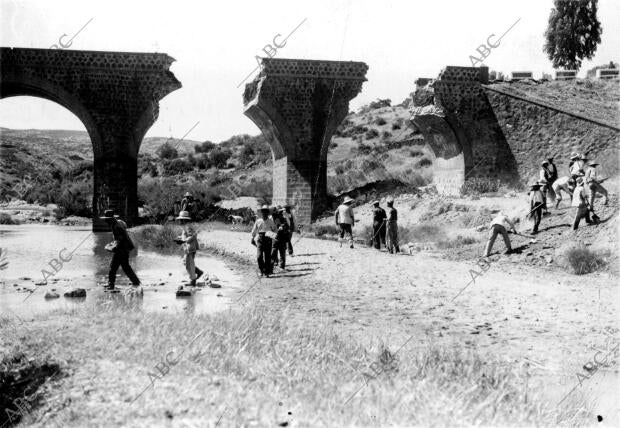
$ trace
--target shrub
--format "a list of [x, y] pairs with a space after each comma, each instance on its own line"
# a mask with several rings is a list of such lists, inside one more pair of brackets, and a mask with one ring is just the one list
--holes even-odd
[[0, 213], [0, 224], [5, 225], [16, 225], [20, 224], [19, 221], [15, 220], [8, 214], [4, 213]]
[[325, 225], [311, 225], [309, 229], [310, 229], [311, 233], [312, 231], [316, 237], [321, 237], [325, 235], [335, 235], [339, 233], [339, 227], [333, 224], [327, 224]]
[[207, 140], [202, 143], [193, 147], [196, 153], [207, 153], [217, 147], [213, 142]]
[[382, 126], [386, 124], [387, 122], [383, 117], [379, 117], [374, 120], [374, 124], [379, 125], [377, 126]]
[[176, 175], [185, 173], [189, 172], [193, 170], [193, 166], [186, 160], [181, 158], [178, 158], [170, 160], [167, 159], [162, 162], [162, 164], [164, 171], [164, 175]]
[[475, 237], [457, 235], [456, 238], [447, 239], [443, 239], [436, 242], [436, 247], [440, 249], [444, 249], [457, 248], [464, 246], [473, 244], [479, 242]]
[[364, 136], [366, 140], [370, 140], [378, 137], [379, 136], [379, 132], [377, 130], [373, 129], [369, 129], [364, 135]]
[[382, 134], [382, 139], [388, 139], [393, 135], [388, 131], [383, 131]]
[[424, 152], [419, 149], [411, 149], [409, 153], [411, 157], [419, 157], [424, 155]]
[[579, 245], [579, 246], [568, 248], [564, 254], [569, 265], [573, 270], [576, 275], [580, 275], [593, 272], [603, 267], [606, 263], [605, 257], [598, 253], [589, 249], [583, 245]]
[[174, 250], [178, 248], [178, 246], [174, 241], [175, 238], [181, 234], [182, 230], [181, 226], [176, 224], [167, 223], [163, 225], [147, 225], [141, 226], [132, 230], [132, 237], [143, 246], [154, 248], [161, 250]]
[[399, 130], [401, 129], [401, 125], [397, 123], [393, 123], [391, 127], [392, 130]]
[[157, 153], [160, 158], [163, 159], [174, 159], [178, 157], [178, 152], [170, 143], [166, 142], [164, 144], [157, 149]]
[[228, 149], [223, 149], [217, 148], [219, 149], [212, 150], [209, 154], [209, 159], [212, 164], [217, 168], [224, 168], [227, 162], [232, 155], [232, 152]]

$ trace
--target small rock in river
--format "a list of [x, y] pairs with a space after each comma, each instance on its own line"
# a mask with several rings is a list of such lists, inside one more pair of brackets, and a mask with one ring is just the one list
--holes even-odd
[[47, 285], [47, 282], [45, 281], [38, 281], [40, 282], [35, 282], [35, 286], [43, 286]]
[[73, 298], [86, 297], [86, 290], [81, 288], [77, 288], [72, 290], [71, 290], [64, 293], [64, 296], [67, 297]]
[[47, 299], [53, 299], [58, 298], [61, 296], [57, 293], [52, 291], [47, 291], [45, 294], [44, 298]]

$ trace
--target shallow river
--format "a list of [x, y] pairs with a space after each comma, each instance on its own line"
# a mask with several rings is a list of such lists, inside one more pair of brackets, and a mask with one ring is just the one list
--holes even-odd
[[[6, 269], [0, 271], [0, 314], [5, 315], [29, 316], [62, 307], [69, 307], [91, 301], [114, 301], [116, 297], [123, 301], [121, 294], [104, 293], [102, 287], [107, 281], [107, 273], [112, 254], [102, 248], [113, 239], [110, 233], [92, 233], [90, 227], [66, 227], [47, 225], [30, 225], [8, 226], [1, 225], [0, 230], [0, 246], [6, 253]], [[240, 288], [241, 278], [220, 260], [197, 253], [196, 265], [210, 275], [221, 288], [199, 287], [192, 297], [175, 297], [176, 288], [189, 280], [181, 259], [181, 251], [173, 256], [138, 248], [130, 257], [130, 263], [144, 286], [144, 296], [138, 306], [144, 311], [211, 313], [228, 308], [231, 299]], [[81, 299], [63, 297], [63, 292], [75, 287], [87, 289], [87, 298]], [[120, 267], [116, 283], [121, 289], [130, 284]], [[62, 297], [54, 299], [45, 299], [44, 295], [53, 288]], [[44, 275], [48, 277], [48, 285], [34, 285], [44, 282]]]

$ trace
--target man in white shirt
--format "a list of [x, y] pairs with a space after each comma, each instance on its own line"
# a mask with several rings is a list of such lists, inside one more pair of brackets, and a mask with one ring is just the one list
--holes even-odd
[[274, 221], [269, 217], [270, 209], [268, 205], [263, 205], [261, 209], [261, 218], [258, 218], [255, 223], [251, 232], [252, 238], [252, 244], [257, 246], [257, 260], [261, 276], [265, 276], [269, 277], [273, 272], [273, 268], [271, 256], [272, 244], [275, 234], [277, 230]]
[[588, 167], [586, 171], [584, 180], [589, 191], [590, 197], [590, 206], [593, 211], [594, 209], [594, 203], [595, 197], [597, 192], [601, 193], [604, 197], [603, 205], [607, 205], [608, 201], [608, 195], [607, 191], [600, 183], [597, 177], [596, 168], [599, 164], [593, 161], [588, 164]]
[[554, 181], [552, 185], [553, 190], [557, 198], [556, 201], [555, 208], [557, 209], [559, 205], [562, 200], [562, 194], [561, 196], [562, 191], [568, 194], [571, 199], [573, 195], [573, 190], [575, 186], [575, 181], [571, 178], [567, 176], [563, 176]]
[[585, 164], [585, 159], [579, 155], [574, 152], [571, 156], [571, 161], [569, 164], [569, 168], [570, 174], [573, 179], [576, 179], [580, 174], [584, 174], [583, 168]]
[[342, 245], [342, 241], [344, 238], [346, 232], [349, 236], [350, 248], [354, 248], [353, 242], [352, 229], [355, 222], [354, 215], [351, 205], [353, 201], [349, 196], [346, 196], [342, 204], [336, 209], [335, 214], [335, 220], [336, 224], [340, 229], [340, 245]]
[[489, 238], [486, 247], [484, 257], [488, 257], [490, 254], [497, 236], [499, 234], [501, 234], [504, 240], [507, 249], [505, 254], [509, 254], [512, 252], [511, 243], [507, 231], [507, 227], [510, 227], [515, 234], [516, 230], [513, 222], [505, 215], [500, 211], [497, 216], [491, 221], [490, 228]]
[[574, 191], [571, 206], [576, 208], [576, 212], [573, 224], [573, 230], [577, 230], [580, 222], [583, 217], [588, 225], [592, 223], [590, 215], [589, 205], [588, 200], [588, 196], [584, 186], [584, 181], [583, 177], [578, 177], [576, 183], [577, 181], [577, 186]]

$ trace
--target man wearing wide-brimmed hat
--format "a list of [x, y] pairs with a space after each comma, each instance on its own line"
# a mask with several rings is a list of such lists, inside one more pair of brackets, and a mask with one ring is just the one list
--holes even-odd
[[181, 235], [175, 239], [175, 242], [183, 245], [183, 250], [184, 254], [183, 259], [186, 269], [190, 278], [190, 286], [196, 286], [196, 282], [198, 278], [203, 275], [203, 271], [195, 266], [195, 257], [198, 247], [197, 233], [193, 226], [190, 225], [191, 219], [189, 212], [185, 211], [181, 211], [176, 219], [183, 227], [183, 231]]
[[336, 209], [335, 214], [335, 221], [336, 225], [340, 228], [340, 236], [339, 240], [342, 247], [342, 240], [344, 239], [345, 233], [349, 235], [350, 248], [354, 248], [353, 242], [352, 229], [355, 222], [354, 215], [351, 205], [353, 201], [348, 195], [344, 199], [342, 204]]
[[576, 179], [578, 175], [585, 173], [584, 168], [585, 163], [587, 160], [585, 157], [573, 152], [570, 158], [571, 160], [569, 164], [569, 168], [570, 174], [573, 179]]
[[590, 214], [589, 204], [588, 199], [588, 195], [585, 189], [585, 183], [583, 177], [579, 176], [576, 181], [577, 185], [573, 193], [572, 203], [571, 206], [577, 209], [576, 211], [573, 223], [573, 230], [577, 230], [580, 222], [582, 218], [585, 218], [586, 223], [589, 224], [593, 223]]
[[135, 247], [128, 234], [127, 230], [127, 226], [124, 221], [119, 219], [119, 216], [114, 214], [114, 210], [105, 210], [104, 216], [100, 217], [103, 220], [110, 226], [114, 237], [114, 241], [106, 246], [109, 251], [113, 252], [113, 256], [110, 265], [108, 276], [108, 283], [104, 288], [110, 290], [114, 290], [115, 286], [116, 274], [120, 265], [134, 286], [139, 286], [140, 282], [137, 276], [129, 264], [129, 254]]
[[603, 205], [607, 205], [608, 201], [608, 193], [606, 189], [601, 185], [596, 172], [596, 168], [600, 164], [592, 160], [588, 165], [588, 167], [585, 173], [584, 181], [589, 192], [589, 201], [591, 209], [594, 210], [594, 203], [595, 197], [597, 192], [602, 194], [604, 196], [604, 200]]
[[393, 207], [394, 201], [391, 197], [387, 201], [388, 211], [387, 209], [386, 230], [386, 246], [387, 250], [391, 253], [399, 253], [398, 228], [397, 221], [398, 219], [397, 214], [397, 210]]
[[539, 182], [541, 185], [541, 190], [543, 194], [544, 204], [544, 211], [548, 213], [547, 204], [547, 198], [548, 196], [553, 203], [555, 200], [555, 194], [552, 188], [552, 184], [557, 177], [557, 172], [553, 173], [555, 167], [554, 165], [552, 170], [549, 160], [546, 160], [541, 163], [541, 169], [539, 173]]
[[385, 210], [380, 207], [380, 202], [376, 200], [372, 203], [373, 207], [373, 234], [372, 239], [374, 247], [380, 251], [382, 242], [385, 246], [385, 237], [386, 231], [385, 224], [387, 216]]
[[252, 244], [257, 246], [257, 260], [261, 276], [265, 276], [269, 277], [273, 272], [271, 253], [273, 240], [275, 238], [277, 230], [273, 220], [269, 217], [270, 209], [269, 205], [263, 205], [260, 210], [261, 218], [258, 218], [255, 223], [251, 232], [252, 238]]
[[276, 213], [273, 217], [273, 219], [276, 229], [276, 236], [272, 244], [271, 259], [274, 266], [279, 263], [280, 269], [285, 269], [286, 263], [286, 251], [287, 243], [290, 238], [288, 223], [284, 217], [285, 208], [279, 207]]
[[532, 233], [534, 234], [538, 233], [539, 226], [542, 216], [542, 212], [544, 205], [544, 197], [541, 191], [541, 185], [539, 182], [535, 182], [530, 185], [530, 211], [528, 217], [532, 218], [534, 222], [534, 225], [532, 229]]

